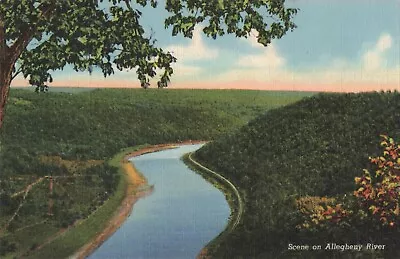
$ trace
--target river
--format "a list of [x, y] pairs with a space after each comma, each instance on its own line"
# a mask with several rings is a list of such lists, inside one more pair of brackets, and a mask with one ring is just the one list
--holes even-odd
[[182, 258], [186, 259], [195, 257], [205, 245], [223, 231], [227, 224], [230, 213], [230, 209], [223, 193], [207, 182], [199, 175], [188, 168], [180, 159], [183, 154], [197, 150], [202, 144], [197, 145], [185, 145], [178, 148], [146, 154], [131, 159], [137, 169], [147, 178], [150, 185], [154, 185], [154, 190], [151, 195], [141, 199], [133, 206], [133, 211], [122, 226], [88, 258], [94, 259], [101, 258], [113, 259], [122, 258], [177, 259]]

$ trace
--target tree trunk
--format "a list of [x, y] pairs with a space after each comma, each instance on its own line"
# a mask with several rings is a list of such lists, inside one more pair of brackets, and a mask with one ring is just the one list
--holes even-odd
[[12, 70], [12, 66], [3, 61], [2, 63], [0, 60], [0, 112], [0, 129], [2, 128], [6, 105], [10, 87], [11, 82]]
[[3, 122], [5, 107], [8, 95], [10, 83], [11, 83], [11, 77], [12, 71], [10, 67], [10, 63], [8, 57], [8, 47], [6, 44], [5, 31], [6, 33], [4, 20], [2, 16], [0, 16], [0, 129], [1, 129]]

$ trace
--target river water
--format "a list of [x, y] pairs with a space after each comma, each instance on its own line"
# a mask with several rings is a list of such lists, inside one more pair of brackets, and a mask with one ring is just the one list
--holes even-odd
[[228, 221], [230, 209], [224, 196], [221, 192], [187, 167], [180, 159], [183, 154], [197, 150], [202, 145], [186, 145], [178, 148], [143, 155], [131, 159], [137, 169], [147, 178], [150, 185], [154, 185], [154, 190], [151, 195], [141, 199], [133, 206], [133, 211], [121, 227], [88, 258], [94, 259], [101, 258], [113, 259], [122, 258], [176, 259], [183, 258], [194, 258], [205, 245], [223, 231]]

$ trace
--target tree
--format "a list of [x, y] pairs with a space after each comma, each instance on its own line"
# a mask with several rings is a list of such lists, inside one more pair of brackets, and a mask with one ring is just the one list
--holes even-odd
[[[156, 75], [156, 69], [163, 71], [158, 84], [159, 88], [166, 87], [173, 72], [171, 64], [177, 60], [172, 54], [156, 47], [156, 41], [152, 36], [147, 35], [140, 23], [141, 13], [137, 8], [149, 5], [156, 9], [157, 0], [109, 0], [109, 8], [102, 7], [103, 0], [1, 0], [0, 7], [0, 129], [3, 122], [4, 112], [11, 82], [21, 72], [38, 91], [47, 91], [46, 83], [52, 81], [51, 71], [61, 69], [70, 63], [76, 71], [92, 71], [93, 67], [99, 67], [105, 76], [113, 74], [115, 69], [135, 69], [142, 87], [149, 87], [149, 79]], [[285, 7], [285, 0], [166, 0], [165, 7], [170, 15], [165, 21], [165, 27], [172, 27], [172, 35], [182, 34], [191, 39], [195, 24], [204, 23], [203, 32], [214, 39], [227, 33], [234, 34], [238, 37], [247, 37], [253, 29], [258, 32], [258, 42], [266, 46], [275, 38], [281, 38], [286, 32], [295, 28], [292, 18], [297, 13], [297, 9]]]

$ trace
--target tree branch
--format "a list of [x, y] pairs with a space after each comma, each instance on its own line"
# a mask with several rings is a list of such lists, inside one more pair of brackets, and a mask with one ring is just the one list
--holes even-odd
[[12, 75], [11, 80], [12, 81], [13, 80], [22, 72], [22, 68], [21, 67]]
[[125, 3], [127, 7], [130, 11], [133, 11], [133, 9], [130, 4], [129, 0], [124, 0]]
[[[37, 30], [37, 24], [32, 24], [32, 26], [28, 29], [26, 31], [22, 32], [22, 34], [14, 43], [9, 49], [10, 56], [10, 60], [11, 60], [13, 64], [18, 58], [26, 47], [27, 47], [29, 43], [32, 39]], [[50, 17], [51, 13], [55, 8], [55, 4], [53, 3], [44, 7], [42, 3], [38, 8], [41, 12], [38, 17], [38, 21], [43, 20], [44, 20]]]

